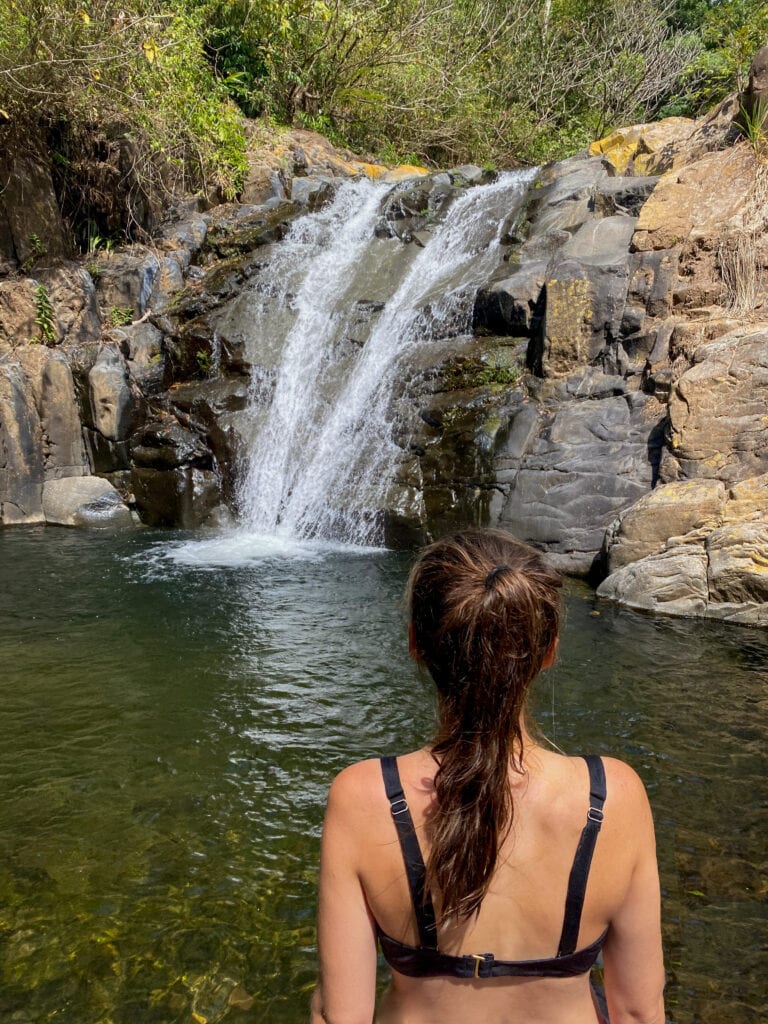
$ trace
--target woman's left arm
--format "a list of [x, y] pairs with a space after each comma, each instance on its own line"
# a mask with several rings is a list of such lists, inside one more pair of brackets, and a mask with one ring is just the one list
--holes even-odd
[[365, 762], [346, 769], [334, 781], [330, 789], [323, 830], [319, 886], [318, 941], [320, 964], [320, 980], [312, 999], [311, 1024], [371, 1024], [374, 1015], [376, 975], [376, 925], [367, 903], [358, 870], [361, 838], [365, 834], [367, 766]]

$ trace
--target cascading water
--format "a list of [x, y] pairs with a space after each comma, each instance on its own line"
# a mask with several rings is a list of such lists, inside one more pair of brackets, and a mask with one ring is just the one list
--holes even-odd
[[[265, 383], [263, 374], [255, 374], [251, 385], [251, 410], [262, 422], [254, 437], [239, 496], [243, 527], [249, 531], [295, 539], [321, 538], [359, 544], [381, 543], [381, 513], [401, 449], [392, 437], [392, 391], [403, 364], [446, 335], [456, 336], [470, 329], [474, 294], [498, 262], [498, 249], [505, 225], [521, 203], [533, 173], [529, 172], [503, 175], [495, 184], [468, 189], [455, 201], [422, 248], [374, 235], [383, 202], [391, 188], [367, 181], [345, 182], [330, 205], [297, 221], [266, 271], [273, 288], [269, 301], [253, 299], [254, 337], [283, 331], [282, 356], [275, 370], [273, 391]], [[366, 339], [359, 340], [361, 307], [378, 314]]]

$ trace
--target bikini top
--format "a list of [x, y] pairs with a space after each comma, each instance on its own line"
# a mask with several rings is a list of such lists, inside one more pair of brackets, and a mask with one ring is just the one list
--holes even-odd
[[580, 837], [569, 878], [562, 931], [557, 955], [551, 958], [516, 961], [497, 960], [492, 953], [456, 956], [442, 953], [438, 950], [435, 912], [430, 895], [425, 890], [425, 866], [394, 756], [380, 758], [385, 787], [402, 852], [418, 930], [419, 946], [410, 946], [393, 939], [378, 929], [379, 939], [385, 960], [392, 969], [410, 977], [433, 977], [484, 978], [506, 976], [529, 977], [568, 977], [586, 973], [595, 964], [608, 930], [589, 946], [576, 950], [587, 880], [596, 842], [603, 818], [603, 807], [606, 796], [605, 772], [601, 757], [585, 755], [590, 781], [590, 797], [586, 823]]

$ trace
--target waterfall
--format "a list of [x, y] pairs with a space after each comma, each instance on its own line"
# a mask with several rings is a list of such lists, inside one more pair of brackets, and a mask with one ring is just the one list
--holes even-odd
[[250, 531], [299, 539], [320, 538], [358, 544], [381, 543], [381, 513], [402, 448], [393, 437], [394, 388], [401, 370], [442, 338], [469, 332], [475, 292], [497, 265], [504, 227], [525, 196], [533, 172], [503, 174], [494, 184], [466, 189], [451, 205], [442, 222], [416, 244], [375, 237], [383, 202], [393, 187], [366, 181], [344, 182], [329, 206], [296, 220], [266, 270], [270, 286], [253, 296], [253, 336], [281, 346], [281, 355], [272, 374], [254, 373], [249, 401], [256, 429], [240, 487], [239, 503], [244, 527]]

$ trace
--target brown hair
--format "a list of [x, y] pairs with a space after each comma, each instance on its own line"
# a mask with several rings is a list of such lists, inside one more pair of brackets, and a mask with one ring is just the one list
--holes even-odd
[[410, 575], [407, 592], [414, 656], [427, 667], [439, 691], [439, 729], [432, 751], [440, 764], [435, 777], [436, 807], [429, 823], [432, 849], [427, 868], [427, 889], [440, 894], [443, 916], [468, 917], [479, 909], [495, 867], [501, 843], [512, 826], [514, 808], [508, 778], [509, 767], [522, 771], [522, 727], [526, 693], [558, 635], [560, 578], [539, 553], [503, 531], [471, 529], [433, 543], [422, 554]]

